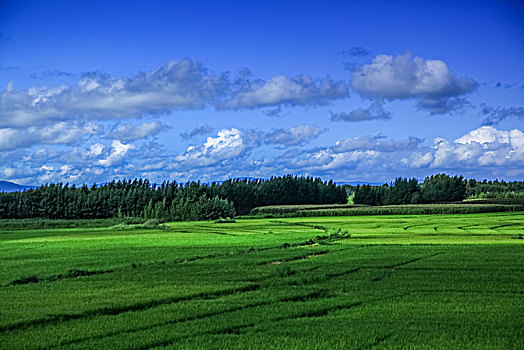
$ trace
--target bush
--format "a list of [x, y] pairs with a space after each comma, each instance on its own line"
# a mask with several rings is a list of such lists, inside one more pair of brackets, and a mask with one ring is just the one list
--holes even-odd
[[156, 228], [160, 225], [160, 221], [157, 219], [148, 219], [142, 226], [146, 228]]
[[228, 217], [226, 218], [220, 218], [217, 220], [215, 220], [215, 223], [219, 224], [224, 223], [236, 223], [236, 220], [232, 219]]

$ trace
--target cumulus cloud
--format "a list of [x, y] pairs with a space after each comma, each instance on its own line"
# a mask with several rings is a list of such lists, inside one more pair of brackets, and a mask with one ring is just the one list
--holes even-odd
[[[110, 181], [115, 178], [119, 179], [141, 177], [146, 177], [160, 181], [170, 178], [169, 173], [165, 170], [172, 162], [172, 158], [155, 139], [133, 145], [115, 139], [107, 144], [107, 140], [101, 138], [100, 142], [76, 145], [72, 147], [44, 147], [36, 149], [19, 149], [12, 151], [0, 152], [0, 175], [5, 179], [23, 184], [37, 185], [46, 182], [66, 182], [78, 184], [86, 183], [90, 184]], [[145, 171], [143, 168], [163, 160], [164, 169], [157, 168], [156, 172]], [[15, 158], [17, 163], [12, 164]]]
[[331, 112], [331, 121], [336, 121], [355, 122], [371, 120], [387, 120], [391, 119], [391, 113], [383, 109], [383, 104], [375, 100], [367, 109], [357, 109], [350, 112], [346, 112], [336, 113]]
[[147, 122], [136, 125], [132, 125], [128, 123], [124, 124], [116, 124], [106, 137], [110, 139], [115, 139], [123, 141], [133, 141], [157, 135], [157, 134], [170, 128], [168, 125], [162, 123], [157, 121]]
[[29, 147], [40, 144], [77, 144], [83, 141], [91, 135], [99, 134], [102, 130], [99, 126], [93, 123], [77, 122], [73, 123], [67, 122], [60, 122], [44, 127], [32, 127], [16, 129], [17, 128], [0, 128], [0, 152], [10, 150]]
[[257, 80], [254, 81], [244, 80], [236, 85], [240, 85], [240, 90], [233, 94], [233, 96], [218, 107], [222, 109], [231, 109], [254, 108], [271, 106], [288, 105], [294, 106], [299, 105], [306, 106], [325, 105], [333, 100], [348, 97], [348, 87], [346, 83], [342, 81], [334, 81], [328, 76], [322, 79], [314, 79], [307, 75], [304, 74], [291, 77], [283, 75], [276, 76], [267, 81]]
[[206, 142], [201, 145], [193, 145], [188, 147], [186, 152], [175, 157], [177, 163], [184, 166], [203, 167], [222, 165], [230, 160], [248, 156], [251, 150], [262, 145], [300, 146], [323, 133], [325, 129], [312, 125], [300, 125], [300, 126], [284, 129], [274, 129], [268, 132], [264, 132], [251, 129], [242, 131], [235, 128], [227, 129], [223, 129], [218, 132], [216, 137], [208, 137]]
[[281, 167], [291, 172], [306, 172], [333, 177], [341, 172], [352, 171], [358, 173], [368, 173], [372, 170], [374, 173], [383, 168], [394, 166], [398, 166], [398, 161], [401, 156], [407, 152], [410, 153], [418, 149], [423, 140], [413, 137], [406, 140], [395, 140], [389, 139], [381, 135], [376, 136], [368, 136], [348, 138], [337, 142], [334, 146], [328, 147], [323, 147], [300, 151], [301, 150], [289, 150], [279, 157], [272, 160]]
[[224, 75], [220, 76], [213, 75], [202, 65], [189, 59], [185, 59], [178, 61], [172, 61], [149, 73], [140, 73], [134, 76], [118, 79], [102, 73], [88, 73], [74, 86], [42, 87], [23, 90], [9, 89], [0, 93], [0, 126], [27, 126], [54, 120], [78, 118], [114, 119], [133, 118], [149, 115], [161, 115], [173, 110], [203, 108], [228, 91], [228, 82]]
[[435, 139], [432, 148], [428, 152], [413, 154], [410, 159], [405, 159], [404, 162], [414, 167], [426, 167], [442, 169], [466, 169], [497, 168], [501, 169], [522, 168], [524, 165], [524, 134], [521, 130], [515, 129], [509, 131], [499, 130], [491, 126], [483, 126], [453, 141], [450, 141], [440, 138]]
[[424, 146], [422, 139], [411, 137], [403, 140], [389, 139], [380, 135], [348, 138], [337, 142], [334, 146], [317, 148], [307, 150], [290, 149], [277, 157], [265, 160], [265, 165], [293, 173], [297, 172], [346, 179], [357, 177], [369, 179], [371, 175], [375, 179], [382, 178], [391, 179], [395, 176], [417, 176], [422, 177], [441, 171], [457, 174], [469, 174], [474, 177], [487, 176], [487, 177], [524, 175], [524, 133], [517, 129], [508, 131], [498, 130], [490, 126], [485, 126], [470, 132], [455, 140], [435, 139], [432, 146]]
[[106, 158], [98, 160], [98, 164], [102, 165], [104, 167], [111, 167], [120, 164], [123, 160], [129, 150], [135, 149], [135, 146], [131, 144], [125, 144], [117, 140], [113, 140], [112, 144], [112, 148], [110, 154]]
[[251, 148], [250, 146], [245, 143], [242, 137], [242, 132], [234, 128], [229, 129], [223, 129], [219, 131], [217, 137], [208, 137], [206, 142], [202, 145], [198, 146], [190, 146], [185, 153], [180, 155], [175, 158], [176, 161], [186, 166], [199, 167], [215, 165], [220, 163], [225, 160], [233, 159], [243, 154]]
[[480, 114], [485, 116], [482, 122], [483, 125], [495, 125], [506, 119], [513, 117], [519, 119], [524, 119], [524, 107], [515, 107], [503, 108], [499, 107], [493, 108], [495, 107], [484, 106]]
[[200, 126], [193, 129], [189, 132], [184, 133], [180, 133], [180, 135], [184, 140], [188, 140], [194, 138], [192, 137], [200, 136], [212, 133], [214, 131], [212, 127], [208, 125], [202, 125], [204, 126]]
[[351, 87], [363, 96], [368, 98], [381, 100], [410, 99], [417, 99], [420, 107], [429, 110], [431, 114], [442, 114], [461, 109], [467, 103], [463, 96], [475, 90], [478, 84], [472, 79], [456, 76], [442, 60], [428, 60], [418, 57], [414, 57], [409, 53], [397, 56], [378, 55], [369, 64], [365, 64], [354, 69], [351, 75]]

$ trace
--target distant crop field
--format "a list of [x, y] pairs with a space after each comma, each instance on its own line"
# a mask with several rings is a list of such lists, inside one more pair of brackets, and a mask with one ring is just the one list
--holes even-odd
[[351, 216], [374, 215], [423, 215], [446, 214], [467, 214], [497, 212], [516, 211], [524, 211], [524, 205], [523, 200], [507, 201], [496, 201], [473, 200], [464, 202], [435, 204], [418, 204], [396, 205], [373, 206], [361, 205], [342, 205], [338, 204], [328, 205], [283, 205], [258, 207], [251, 210], [250, 215], [264, 217], [306, 217], [329, 216]]
[[459, 215], [410, 215], [237, 219], [235, 223], [193, 222], [168, 223], [161, 230], [132, 224], [106, 227], [71, 227], [0, 231], [0, 349], [159, 349], [262, 349], [266, 348], [337, 349], [404, 348], [445, 349], [523, 349], [524, 342], [524, 211]]

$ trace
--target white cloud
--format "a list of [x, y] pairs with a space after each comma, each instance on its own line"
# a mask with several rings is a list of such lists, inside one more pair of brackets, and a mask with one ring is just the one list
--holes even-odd
[[316, 80], [304, 74], [291, 77], [283, 75], [276, 76], [267, 81], [244, 81], [241, 90], [234, 94], [233, 97], [219, 106], [222, 109], [231, 109], [254, 108], [272, 106], [278, 106], [283, 104], [292, 105], [324, 105], [335, 99], [345, 98], [349, 96], [347, 84], [341, 81], [333, 81], [329, 76], [319, 80]]
[[200, 146], [190, 146], [185, 153], [176, 157], [175, 160], [179, 163], [185, 166], [198, 167], [209, 166], [218, 164], [223, 161], [235, 158], [241, 155], [251, 148], [249, 145], [245, 144], [242, 137], [244, 135], [238, 129], [232, 128], [230, 129], [223, 129], [219, 131], [217, 137], [208, 137], [206, 142]]
[[419, 57], [412, 57], [411, 53], [406, 54], [397, 56], [379, 55], [368, 64], [357, 67], [352, 73], [351, 87], [365, 97], [382, 100], [407, 99], [413, 98], [417, 99], [421, 108], [427, 109], [433, 114], [443, 114], [455, 110], [461, 109], [468, 101], [460, 97], [471, 92], [476, 88], [477, 84], [473, 79], [456, 77], [442, 60], [425, 60]]
[[310, 172], [321, 171], [332, 176], [339, 170], [343, 170], [370, 171], [372, 168], [374, 172], [384, 165], [398, 165], [398, 160], [401, 155], [418, 149], [419, 145], [423, 140], [413, 137], [406, 140], [391, 140], [379, 135], [380, 136], [368, 136], [348, 138], [337, 142], [334, 146], [301, 151], [291, 150], [285, 153], [283, 157], [273, 160], [283, 167], [295, 171], [306, 171]]
[[157, 135], [157, 134], [170, 128], [168, 125], [162, 123], [157, 121], [147, 122], [136, 125], [132, 125], [128, 123], [115, 125], [111, 131], [106, 137], [112, 139], [117, 139], [123, 141], [133, 141]]
[[140, 73], [134, 76], [120, 79], [98, 73], [87, 74], [75, 86], [43, 87], [20, 90], [9, 89], [0, 93], [0, 127], [27, 126], [56, 120], [78, 118], [114, 119], [135, 118], [147, 115], [161, 115], [173, 110], [203, 108], [228, 91], [228, 83], [225, 76], [214, 76], [202, 65], [189, 59], [184, 59], [179, 61], [172, 61], [149, 73]]
[[517, 129], [508, 131], [498, 130], [492, 127], [482, 127], [452, 141], [440, 138], [435, 139], [433, 146], [427, 147], [422, 145], [423, 140], [412, 136], [405, 140], [388, 139], [382, 136], [353, 137], [337, 142], [334, 146], [307, 150], [290, 150], [275, 158], [265, 160], [264, 165], [294, 173], [305, 173], [341, 179], [349, 179], [357, 177], [361, 179], [392, 179], [397, 176], [415, 176], [422, 177], [442, 171], [455, 174], [469, 175], [478, 178], [482, 176], [492, 177], [524, 175], [524, 133]]
[[348, 87], [345, 82], [332, 80], [329, 76], [322, 79], [314, 79], [307, 75], [299, 75], [292, 77], [281, 75], [273, 77], [267, 81], [251, 80], [249, 76], [234, 83], [227, 78], [227, 74], [215, 75], [206, 67], [189, 59], [185, 59], [178, 61], [171, 61], [151, 72], [141, 73], [128, 77], [118, 78], [97, 72], [85, 74], [76, 85], [50, 87], [44, 86], [25, 89], [15, 89], [11, 83], [0, 94], [0, 127], [24, 127], [47, 124], [58, 121], [89, 120], [113, 120], [165, 115], [172, 111], [190, 109], [203, 109], [209, 107], [220, 109], [232, 109], [257, 108], [266, 106], [293, 105], [305, 105], [312, 106], [326, 104], [335, 99], [348, 97]]
[[[276, 129], [265, 132], [250, 129], [242, 130], [231, 128], [220, 130], [216, 135], [178, 155], [167, 151], [154, 139], [132, 145], [119, 140], [94, 142], [89, 145], [76, 145], [73, 151], [59, 147], [44, 147], [35, 150], [31, 149], [0, 152], [0, 175], [5, 179], [27, 184], [39, 184], [46, 181], [53, 182], [88, 183], [109, 181], [114, 178], [148, 177], [155, 182], [167, 179], [212, 181], [238, 176], [265, 177], [290, 173], [334, 178], [340, 181], [360, 180], [377, 181], [389, 181], [397, 176], [422, 177], [439, 172], [459, 174], [477, 178], [512, 177], [524, 176], [524, 133], [520, 130], [501, 130], [486, 126], [469, 132], [455, 140], [437, 139], [429, 146], [423, 145], [423, 140], [415, 137], [403, 139], [391, 139], [381, 135], [373, 136], [349, 137], [330, 146], [314, 148], [289, 147], [293, 145], [300, 146], [325, 130], [315, 125], [300, 125], [289, 129]], [[255, 148], [265, 145], [289, 145], [282, 151], [277, 149], [268, 154]], [[16, 167], [12, 162], [17, 159]]]
[[120, 164], [126, 155], [129, 150], [135, 149], [135, 146], [131, 144], [125, 144], [117, 140], [113, 140], [111, 153], [106, 158], [97, 160], [99, 164], [105, 167], [109, 167], [114, 166]]
[[96, 144], [91, 145], [89, 150], [88, 152], [89, 156], [96, 157], [103, 153], [102, 152], [105, 146], [99, 143], [94, 143]]
[[101, 128], [93, 123], [81, 123], [59, 122], [43, 127], [31, 127], [18, 129], [14, 128], [0, 128], [0, 151], [4, 151], [34, 146], [40, 144], [77, 144], [85, 140], [86, 137], [101, 133]]
[[223, 165], [225, 161], [247, 156], [249, 151], [261, 145], [275, 145], [294, 146], [301, 145], [316, 137], [325, 131], [325, 129], [312, 125], [299, 125], [299, 126], [286, 129], [274, 129], [268, 132], [263, 132], [250, 129], [242, 131], [235, 128], [218, 130], [217, 137], [208, 137], [206, 142], [202, 145], [192, 146], [188, 147], [186, 152], [175, 157], [178, 164], [183, 166], [204, 167]]
[[509, 143], [509, 136], [510, 132], [497, 130], [496, 128], [489, 126], [484, 126], [472, 131], [465, 135], [459, 138], [454, 141], [455, 143], [466, 144], [470, 144], [474, 142], [487, 146], [492, 143], [505, 144]]
[[454, 141], [450, 141], [440, 138], [435, 139], [431, 152], [423, 155], [419, 154], [415, 154], [406, 162], [415, 167], [426, 167], [442, 169], [478, 169], [491, 167], [504, 169], [508, 170], [512, 168], [522, 168], [524, 165], [524, 133], [520, 130], [516, 129], [509, 131], [499, 130], [490, 126], [484, 126], [470, 132]]

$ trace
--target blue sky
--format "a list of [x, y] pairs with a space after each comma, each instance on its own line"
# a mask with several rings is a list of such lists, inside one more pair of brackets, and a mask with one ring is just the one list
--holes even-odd
[[524, 5], [518, 1], [371, 1], [273, 2], [269, 1], [215, 2], [48, 1], [44, 2], [4, 1], [0, 5], [0, 179], [26, 184], [53, 182], [86, 183], [105, 182], [114, 178], [146, 177], [154, 181], [220, 180], [241, 176], [264, 177], [287, 174], [320, 176], [338, 181], [390, 181], [399, 176], [423, 178], [438, 171], [478, 178], [524, 180]]

